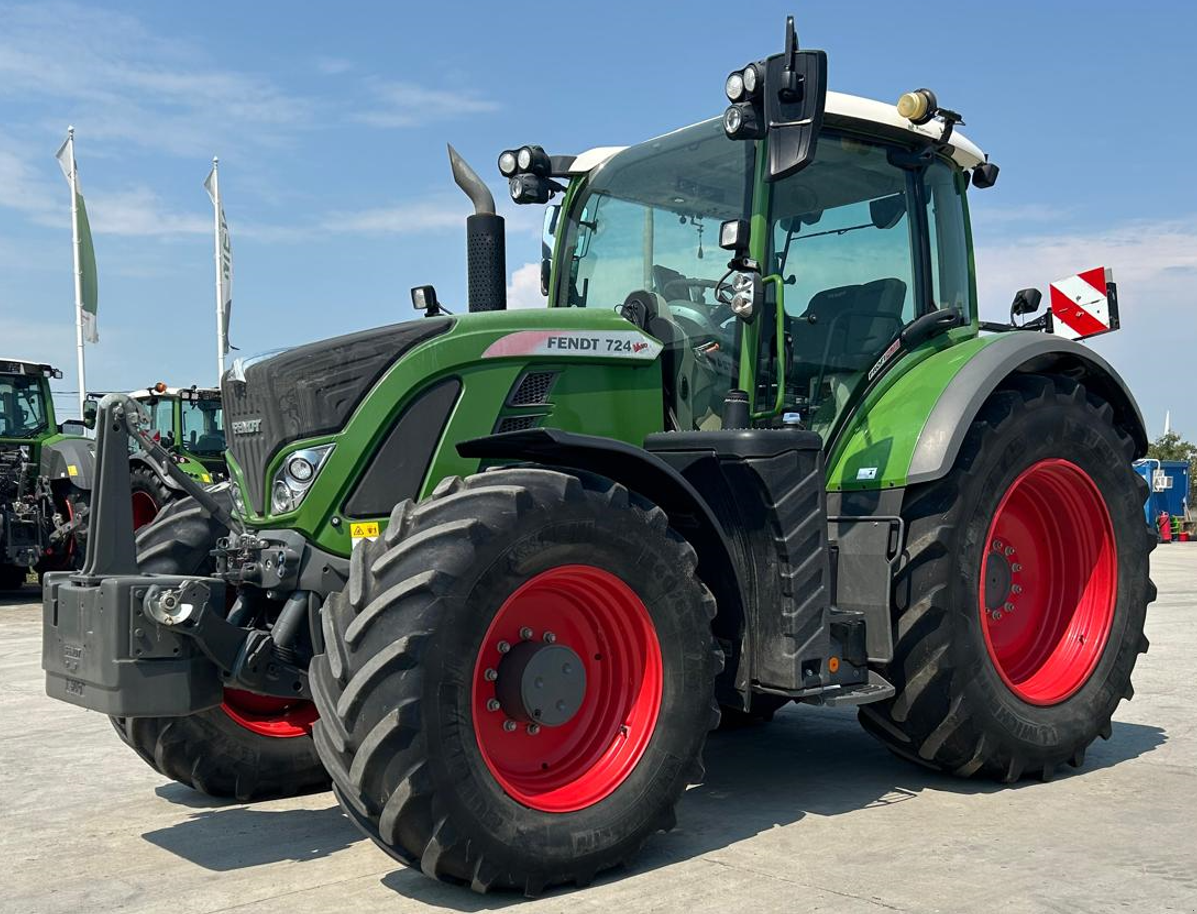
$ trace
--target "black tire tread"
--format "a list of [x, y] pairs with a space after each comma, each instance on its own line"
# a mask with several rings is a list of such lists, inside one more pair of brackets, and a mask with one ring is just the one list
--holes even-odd
[[[1110, 405], [1088, 393], [1080, 383], [1063, 377], [1026, 375], [1012, 379], [989, 399], [971, 428], [954, 471], [945, 479], [908, 491], [903, 513], [908, 525], [907, 553], [894, 585], [899, 599], [894, 612], [894, 659], [881, 671], [899, 690], [891, 699], [859, 708], [860, 724], [894, 753], [928, 767], [966, 777], [979, 775], [1010, 783], [1031, 775], [1048, 781], [1064, 763], [1077, 768], [1083, 761], [1088, 741], [1062, 749], [1056, 758], [1030, 758], [973, 727], [949, 661], [948, 584], [954, 559], [949, 546], [960, 520], [952, 510], [959, 491], [973, 482], [975, 457], [997, 435], [1018, 421], [1023, 411], [1062, 401], [1090, 411], [1092, 421], [1114, 429], [1127, 462], [1126, 472], [1145, 497], [1146, 482], [1128, 466], [1136, 448], [1130, 434], [1116, 426]], [[1144, 525], [1142, 553], [1143, 567], [1156, 542]], [[1112, 730], [1109, 716], [1098, 722], [1095, 735], [1108, 739]], [[900, 596], [907, 588], [922, 595], [904, 607]], [[1147, 651], [1147, 639], [1136, 632], [1139, 654]], [[1146, 581], [1146, 603], [1155, 599], [1155, 586]], [[1133, 693], [1128, 674], [1122, 697], [1129, 699]], [[923, 586], [921, 590], [911, 585], [916, 578]]]
[[[393, 857], [438, 879], [470, 886], [477, 893], [496, 888], [518, 889], [531, 896], [561, 881], [587, 885], [598, 869], [618, 864], [623, 857], [600, 866], [581, 864], [569, 871], [507, 872], [476, 851], [440, 806], [427, 763], [427, 739], [421, 727], [421, 679], [410, 672], [418, 665], [428, 636], [437, 629], [441, 613], [439, 597], [470, 569], [476, 546], [499, 534], [522, 515], [541, 506], [597, 499], [609, 506], [632, 506], [644, 521], [667, 535], [680, 565], [694, 572], [698, 559], [692, 547], [670, 529], [665, 512], [606, 479], [537, 468], [504, 468], [465, 478], [446, 477], [425, 501], [399, 503], [382, 538], [359, 546], [353, 558], [362, 564], [346, 592], [330, 597], [323, 613], [327, 654], [314, 657], [310, 673], [320, 717], [313, 734], [339, 799], [354, 823]], [[361, 699], [385, 681], [388, 711], [372, 721], [360, 715]], [[403, 633], [388, 651], [381, 628], [400, 619]], [[655, 830], [671, 829], [677, 790]], [[702, 590], [708, 619], [715, 617], [715, 600], [704, 586]], [[688, 773], [691, 784], [703, 776], [698, 759]], [[710, 728], [718, 724], [719, 712], [712, 698]], [[428, 555], [437, 555], [437, 570], [428, 570]], [[721, 668], [722, 656], [712, 641], [712, 650]]]

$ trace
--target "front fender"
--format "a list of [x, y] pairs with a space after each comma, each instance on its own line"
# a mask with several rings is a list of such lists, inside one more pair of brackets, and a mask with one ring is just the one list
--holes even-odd
[[1114, 410], [1116, 424], [1134, 439], [1136, 458], [1146, 453], [1148, 441], [1141, 413], [1124, 381], [1105, 359], [1078, 343], [1053, 336], [1027, 332], [1014, 332], [974, 338], [942, 349], [920, 359], [866, 401], [833, 449], [827, 478], [829, 491], [844, 491], [893, 488], [928, 482], [945, 476], [955, 464], [962, 442], [982, 405], [1005, 380], [1015, 374], [1063, 374], [1085, 384], [1089, 391], [1107, 401]]
[[93, 486], [95, 460], [92, 442], [87, 439], [70, 437], [61, 439], [45, 444], [42, 449], [40, 459], [40, 474], [54, 481], [65, 480], [80, 489], [89, 491]]

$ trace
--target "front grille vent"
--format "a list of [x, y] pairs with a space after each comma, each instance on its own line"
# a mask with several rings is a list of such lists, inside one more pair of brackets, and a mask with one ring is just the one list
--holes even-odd
[[557, 376], [557, 372], [548, 371], [527, 372], [516, 382], [508, 399], [508, 405], [518, 407], [548, 405], [548, 397]]
[[545, 418], [544, 414], [534, 415], [506, 416], [500, 419], [495, 428], [495, 434], [527, 430], [538, 427], [540, 420]]

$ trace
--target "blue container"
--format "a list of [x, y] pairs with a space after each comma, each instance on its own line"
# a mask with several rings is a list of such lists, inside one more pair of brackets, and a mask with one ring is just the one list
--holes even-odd
[[1135, 461], [1134, 467], [1146, 480], [1151, 490], [1145, 503], [1144, 509], [1147, 522], [1154, 527], [1160, 514], [1166, 512], [1171, 517], [1187, 518], [1188, 498], [1190, 483], [1190, 467], [1187, 461], [1160, 461], [1153, 459]]

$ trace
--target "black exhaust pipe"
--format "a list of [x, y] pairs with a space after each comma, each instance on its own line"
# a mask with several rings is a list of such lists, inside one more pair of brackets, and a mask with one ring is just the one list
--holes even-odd
[[467, 258], [468, 310], [472, 312], [506, 310], [505, 219], [497, 214], [493, 195], [478, 175], [449, 144], [448, 151], [454, 180], [469, 197], [475, 208], [475, 213], [467, 218]]

